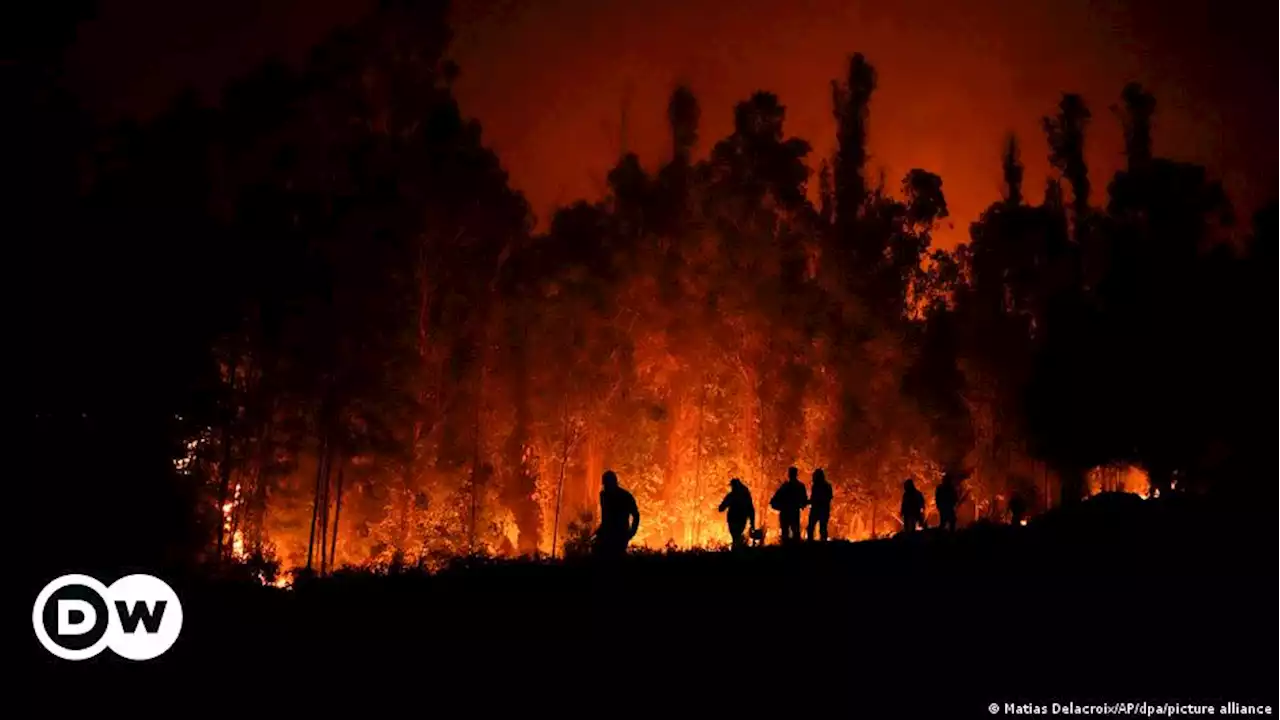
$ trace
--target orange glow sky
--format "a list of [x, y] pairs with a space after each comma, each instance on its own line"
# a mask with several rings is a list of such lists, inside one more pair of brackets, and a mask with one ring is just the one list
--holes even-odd
[[[871, 167], [883, 167], [892, 188], [912, 166], [940, 173], [956, 227], [940, 239], [946, 246], [964, 238], [968, 223], [998, 195], [1000, 139], [1011, 130], [1023, 138], [1029, 196], [1037, 200], [1048, 165], [1039, 120], [1067, 89], [1084, 95], [1094, 113], [1088, 151], [1095, 203], [1103, 203], [1106, 182], [1121, 160], [1120, 128], [1109, 109], [1127, 79], [1145, 83], [1160, 102], [1155, 131], [1157, 153], [1205, 163], [1226, 181], [1231, 196], [1245, 213], [1276, 195], [1277, 112], [1274, 11], [1205, 0], [1174, 3], [1043, 0], [903, 0], [870, 2], [841, 0], [490, 0], [458, 3], [454, 56], [464, 70], [457, 91], [465, 111], [481, 120], [488, 141], [544, 223], [554, 205], [601, 194], [605, 174], [621, 148], [623, 106], [628, 106], [626, 144], [652, 169], [668, 153], [664, 102], [675, 81], [688, 82], [703, 104], [702, 153], [730, 129], [732, 105], [758, 89], [774, 90], [788, 107], [788, 131], [814, 144], [816, 160], [833, 150], [829, 81], [839, 76], [850, 52], [863, 51], [878, 69], [881, 83], [872, 104]], [[369, 2], [281, 0], [265, 11], [244, 0], [202, 5], [151, 0], [109, 0], [72, 49], [71, 76], [89, 105], [105, 115], [150, 113], [184, 83], [209, 91], [228, 76], [242, 72], [271, 51], [296, 58], [329, 27], [358, 15]], [[142, 22], [165, 31], [142, 36], [123, 31]]]

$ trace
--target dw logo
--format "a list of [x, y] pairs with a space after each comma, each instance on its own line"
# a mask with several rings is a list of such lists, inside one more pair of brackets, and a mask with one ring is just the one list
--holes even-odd
[[183, 619], [181, 604], [174, 590], [163, 581], [150, 575], [136, 574], [123, 577], [108, 587], [92, 577], [73, 574], [60, 577], [47, 584], [37, 596], [32, 613], [33, 626], [40, 643], [53, 655], [66, 660], [83, 660], [96, 656], [107, 646], [119, 656], [136, 661], [153, 659], [167, 651], [179, 637]]

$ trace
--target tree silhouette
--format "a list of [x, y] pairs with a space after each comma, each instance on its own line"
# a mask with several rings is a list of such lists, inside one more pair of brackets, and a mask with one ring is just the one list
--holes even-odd
[[1058, 113], [1053, 117], [1044, 118], [1042, 122], [1051, 151], [1050, 163], [1061, 172], [1071, 186], [1073, 196], [1072, 207], [1077, 223], [1083, 223], [1088, 213], [1090, 193], [1090, 183], [1087, 166], [1084, 157], [1084, 135], [1091, 115], [1082, 97], [1076, 94], [1069, 93], [1064, 95], [1059, 105]]

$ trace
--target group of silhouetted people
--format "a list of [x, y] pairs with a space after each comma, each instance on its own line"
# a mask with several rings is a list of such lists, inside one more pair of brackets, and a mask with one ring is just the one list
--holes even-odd
[[[809, 507], [807, 538], [813, 541], [816, 528], [821, 541], [827, 541], [833, 490], [820, 467], [813, 472], [811, 492], [798, 478], [798, 469], [792, 466], [788, 471], [788, 478], [774, 494], [769, 505], [779, 513], [783, 543], [789, 544], [800, 540], [800, 517], [804, 508]], [[604, 472], [600, 496], [601, 522], [595, 534], [596, 553], [607, 556], [624, 554], [630, 541], [638, 532], [640, 516], [634, 495], [619, 486], [617, 475], [612, 470]], [[719, 506], [719, 512], [725, 513], [733, 549], [746, 547], [748, 527], [753, 538], [762, 539], [762, 534], [757, 534], [755, 507], [750, 491], [739, 478], [732, 478], [728, 492]]]
[[[939, 528], [946, 530], [955, 530], [957, 523], [957, 507], [964, 498], [959, 495], [956, 473], [946, 472], [935, 490], [935, 504], [939, 517]], [[904, 533], [926, 528], [924, 495], [916, 488], [912, 479], [906, 479], [904, 483], [904, 487], [900, 510]]]
[[819, 531], [820, 539], [824, 541], [828, 539], [828, 526], [833, 495], [832, 487], [826, 480], [824, 471], [819, 468], [812, 473], [812, 488], [810, 493], [798, 477], [798, 469], [790, 466], [787, 479], [774, 494], [769, 505], [779, 513], [781, 539], [784, 544], [793, 543], [800, 540], [800, 518], [803, 508], [810, 507], [806, 537], [813, 541], [815, 528]]
[[[833, 492], [822, 469], [815, 470], [812, 477], [812, 489], [810, 493], [798, 478], [798, 469], [792, 466], [788, 471], [788, 478], [775, 493], [770, 502], [770, 506], [779, 513], [783, 543], [790, 543], [800, 539], [800, 513], [806, 506], [810, 507], [807, 534], [808, 539], [813, 540], [815, 528], [819, 531], [820, 540], [828, 540], [828, 525]], [[754, 534], [756, 530], [754, 504], [749, 490], [739, 478], [733, 478], [730, 482], [730, 490], [718, 508], [720, 512], [728, 512], [726, 517], [733, 548], [739, 548], [746, 545], [745, 531], [748, 525]]]
[[[810, 489], [801, 481], [797, 467], [789, 467], [786, 479], [770, 499], [770, 507], [778, 512], [782, 544], [792, 544], [801, 540], [801, 513], [808, 506], [809, 512], [805, 538], [815, 540], [815, 529], [821, 541], [827, 541], [833, 489], [821, 467], [813, 471]], [[640, 516], [634, 495], [619, 486], [616, 474], [612, 470], [603, 474], [600, 496], [601, 523], [596, 533], [596, 551], [604, 555], [624, 554], [629, 543], [638, 531]], [[753, 539], [762, 539], [762, 533], [757, 532], [755, 508], [750, 489], [737, 477], [730, 479], [728, 492], [718, 507], [719, 512], [725, 513], [733, 549], [746, 548], [748, 528]], [[957, 507], [964, 500], [959, 491], [957, 473], [946, 472], [935, 490], [935, 504], [939, 517], [939, 528], [953, 532], [957, 525]], [[912, 479], [906, 479], [900, 507], [904, 533], [926, 528], [924, 495], [916, 488]], [[1015, 524], [1019, 523], [1026, 510], [1020, 497], [1010, 502]]]

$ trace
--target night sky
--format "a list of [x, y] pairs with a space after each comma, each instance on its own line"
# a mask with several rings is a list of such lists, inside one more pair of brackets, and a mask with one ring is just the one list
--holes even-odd
[[[456, 89], [465, 112], [481, 120], [485, 134], [542, 222], [556, 204], [601, 195], [605, 174], [624, 143], [652, 168], [667, 154], [665, 100], [677, 80], [691, 85], [703, 107], [701, 152], [730, 131], [732, 105], [758, 89], [774, 90], [788, 107], [788, 131], [814, 143], [813, 166], [833, 149], [830, 81], [840, 76], [849, 53], [863, 51], [878, 70], [881, 82], [872, 102], [871, 168], [883, 168], [893, 189], [908, 168], [921, 167], [941, 174], [955, 227], [940, 237], [945, 246], [964, 238], [968, 223], [998, 195], [1000, 141], [1011, 130], [1023, 138], [1029, 196], [1037, 201], [1048, 162], [1039, 118], [1052, 112], [1062, 91], [1081, 92], [1093, 111], [1088, 153], [1096, 205], [1105, 202], [1105, 183], [1122, 159], [1119, 124], [1110, 110], [1126, 80], [1138, 80], [1154, 92], [1159, 104], [1155, 127], [1157, 153], [1203, 163], [1224, 180], [1237, 207], [1245, 213], [1276, 195], [1277, 117], [1276, 10], [1267, 3], [1141, 0], [1129, 3], [1052, 0], [902, 0], [874, 2], [843, 0], [523, 0], [457, 3], [453, 55], [464, 71]], [[155, 0], [103, 0], [96, 18], [83, 25], [70, 54], [69, 81], [87, 106], [104, 118], [155, 113], [183, 86], [193, 86], [213, 99], [220, 84], [274, 53], [296, 60], [332, 27], [360, 16], [370, 0], [283, 0], [259, 4], [240, 0], [174, 3]]]

